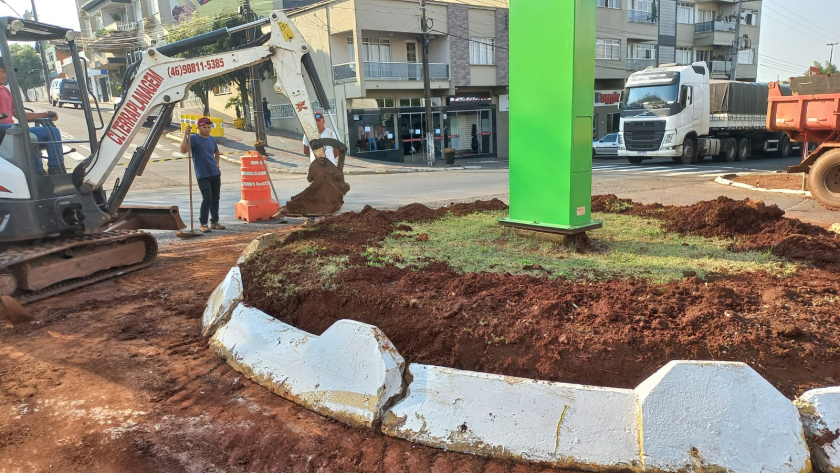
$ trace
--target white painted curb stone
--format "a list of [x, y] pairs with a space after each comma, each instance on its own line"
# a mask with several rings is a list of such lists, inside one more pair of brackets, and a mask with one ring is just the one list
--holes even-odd
[[832, 387], [807, 391], [799, 398], [795, 402], [799, 409], [802, 420], [811, 449], [815, 466], [826, 473], [840, 473], [840, 417], [840, 387]]
[[243, 287], [240, 270], [238, 266], [234, 266], [209, 297], [202, 319], [202, 337], [212, 336], [220, 326], [226, 323], [235, 306], [241, 301], [242, 297]]
[[408, 369], [410, 382], [407, 396], [388, 411], [383, 419], [382, 430], [384, 434], [439, 448], [473, 454], [533, 461], [553, 462], [557, 466], [597, 469], [608, 468], [634, 468], [640, 465], [638, 408], [636, 394], [631, 390], [594, 387], [541, 381], [417, 364], [411, 364]]
[[386, 404], [402, 391], [402, 372], [405, 362], [385, 335], [377, 327], [349, 320], [339, 320], [319, 337], [312, 335], [281, 322], [258, 310], [240, 304], [234, 310], [228, 322], [217, 331], [209, 344], [234, 368], [259, 384], [269, 388], [279, 395], [316, 412], [355, 427], [371, 428], [380, 418]]
[[270, 233], [266, 233], [253, 240], [245, 249], [241, 254], [236, 263], [237, 266], [242, 264], [254, 253], [262, 249], [279, 240], [276, 234]]
[[636, 388], [641, 408], [641, 438], [643, 466], [645, 470], [682, 471], [728, 471], [742, 473], [791, 473], [810, 472], [811, 468], [808, 449], [798, 411], [792, 403], [750, 367], [744, 363], [721, 362], [671, 361]]
[[809, 191], [785, 189], [768, 189], [754, 186], [747, 184], [741, 183], [727, 179], [722, 176], [718, 176], [715, 180], [716, 183], [729, 186], [746, 189], [754, 191], [780, 193], [794, 195], [801, 195], [811, 197], [811, 192]]

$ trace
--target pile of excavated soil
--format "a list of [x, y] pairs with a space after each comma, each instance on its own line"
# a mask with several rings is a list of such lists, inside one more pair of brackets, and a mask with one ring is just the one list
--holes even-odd
[[[835, 234], [819, 226], [784, 217], [785, 212], [774, 205], [766, 206], [763, 201], [747, 199], [738, 201], [722, 196], [712, 201], [702, 201], [689, 206], [663, 206], [659, 204], [639, 204], [627, 199], [620, 199], [614, 195], [593, 196], [592, 210], [596, 212], [618, 213], [663, 219], [663, 230], [706, 237], [733, 238], [737, 240], [729, 247], [733, 251], [770, 250], [776, 255], [790, 259], [805, 261], [821, 266], [837, 264], [837, 259], [824, 254], [828, 249], [837, 247], [839, 241]], [[784, 242], [794, 235], [808, 237], [796, 239], [797, 245]]]
[[180, 241], [162, 246], [160, 256], [153, 267], [29, 305], [37, 323], [12, 326], [0, 320], [0, 472], [226, 472], [230, 473], [279, 472], [450, 472], [529, 473], [555, 471], [550, 466], [526, 465], [439, 450], [384, 436], [375, 431], [351, 428], [289, 402], [230, 368], [201, 338], [201, 316], [210, 293], [224, 277], [247, 244], [262, 232]]
[[[632, 388], [672, 359], [745, 361], [789, 397], [818, 386], [835, 385], [840, 378], [840, 310], [840, 272], [817, 268], [800, 270], [794, 278], [781, 278], [762, 273], [719, 275], [702, 280], [690, 275], [680, 282], [654, 284], [642, 279], [584, 282], [485, 272], [461, 274], [439, 261], [421, 267], [371, 266], [362, 254], [366, 246], [376, 246], [391, 231], [410, 231], [396, 224], [441, 216], [447, 209], [430, 210], [416, 204], [388, 213], [368, 208], [359, 213], [325, 219], [318, 227], [294, 234], [284, 242], [262, 251], [242, 267], [246, 302], [308, 332], [319, 334], [339, 319], [353, 319], [379, 326], [408, 361], [546, 380], [628, 388]], [[685, 233], [734, 236], [748, 243], [751, 238], [767, 238], [780, 228], [813, 231], [815, 235], [795, 240], [777, 234], [780, 252], [798, 258], [804, 247], [830, 254], [822, 245], [824, 234], [800, 222], [787, 223], [776, 208], [722, 199], [685, 208], [640, 205], [610, 197], [593, 198], [593, 207], [662, 218], [665, 226]], [[322, 276], [315, 268], [313, 255], [290, 251], [289, 242], [311, 241], [319, 256], [348, 255], [350, 268], [338, 274], [326, 288], [320, 284]], [[265, 275], [279, 273], [307, 290], [279, 295]], [[459, 212], [498, 208], [505, 204], [484, 202], [458, 208]], [[750, 226], [737, 223], [741, 215], [749, 219]]]

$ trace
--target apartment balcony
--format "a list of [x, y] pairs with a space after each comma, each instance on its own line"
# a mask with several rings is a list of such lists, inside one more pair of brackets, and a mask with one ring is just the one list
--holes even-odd
[[115, 6], [124, 7], [131, 4], [133, 0], [87, 0], [89, 1], [82, 2], [80, 6], [81, 10], [89, 14], [95, 13], [101, 9], [105, 7], [113, 7]]
[[634, 10], [628, 10], [628, 21], [636, 23], [646, 23], [653, 24], [657, 23], [657, 19], [653, 17], [652, 11]]
[[138, 22], [119, 22], [115, 24], [115, 26], [117, 31], [135, 31], [139, 29], [139, 25]]
[[695, 33], [694, 46], [731, 46], [734, 41], [736, 24], [732, 22], [713, 21], [695, 24]]
[[351, 81], [355, 81], [357, 77], [356, 68], [356, 63], [346, 63], [333, 66], [333, 70], [334, 82], [340, 83], [341, 82]]
[[637, 71], [642, 70], [648, 67], [656, 67], [657, 63], [656, 59], [634, 58], [627, 58], [626, 70], [631, 71]]
[[[422, 81], [424, 79], [423, 70], [423, 66], [421, 63], [397, 62], [364, 62], [364, 74], [366, 80]], [[430, 80], [449, 80], [449, 65], [441, 63], [429, 63], [429, 70]]]

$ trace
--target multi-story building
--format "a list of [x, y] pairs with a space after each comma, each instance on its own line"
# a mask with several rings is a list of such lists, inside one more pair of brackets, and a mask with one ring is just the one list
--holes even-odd
[[[446, 147], [454, 148], [460, 156], [507, 156], [508, 13], [505, 0], [429, 1], [426, 12], [431, 30], [429, 53], [430, 67], [432, 123], [426, 124], [420, 33], [419, 6], [416, 0], [328, 0], [288, 13], [310, 45], [319, 75], [331, 102], [339, 138], [347, 144], [350, 155], [390, 161], [410, 162], [423, 160], [423, 144], [427, 130], [433, 133], [438, 155]], [[301, 132], [289, 102], [272, 91], [273, 77], [262, 83], [262, 93], [273, 105], [273, 124], [284, 129]]]
[[[729, 79], [734, 60], [737, 62], [737, 80], [755, 81], [757, 76], [761, 1], [743, 1], [741, 17], [737, 18], [739, 0], [694, 1], [674, 0], [592, 0], [597, 2], [597, 34], [594, 137], [617, 131], [619, 124], [618, 101], [626, 79], [633, 72], [663, 63], [689, 64], [696, 61], [706, 61], [713, 79]], [[673, 50], [659, 47], [669, 36], [675, 40]], [[741, 37], [740, 52], [734, 48], [736, 26]]]

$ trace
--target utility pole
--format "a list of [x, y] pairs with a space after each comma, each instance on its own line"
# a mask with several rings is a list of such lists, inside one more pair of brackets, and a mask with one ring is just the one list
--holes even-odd
[[737, 81], [737, 69], [739, 52], [741, 48], [740, 26], [743, 6], [743, 0], [739, 0], [736, 18], [735, 35], [735, 41], [733, 45], [732, 63], [730, 81]]
[[[48, 65], [46, 60], [45, 49], [46, 42], [44, 41], [39, 42], [39, 47], [43, 71], [46, 91], [47, 89], [47, 94], [49, 94], [50, 80], [49, 70]], [[34, 0], [31, 0], [32, 11], [33, 17], [33, 21], [37, 22], [38, 20], [36, 8]]]
[[833, 57], [833, 52], [834, 46], [838, 45], [840, 43], [836, 42], [832, 43], [825, 44], [831, 48], [829, 63], [829, 67], [832, 65]]
[[[254, 145], [257, 150], [263, 154], [266, 154], [265, 147], [267, 144], [265, 126], [262, 111], [259, 69], [259, 65], [253, 65], [249, 69], [252, 93], [252, 122], [254, 129], [256, 139]], [[250, 7], [250, 0], [244, 0], [243, 8], [243, 12], [246, 22], [250, 22], [256, 20], [255, 16]], [[249, 43], [254, 40], [254, 31], [251, 27], [246, 30], [246, 41]]]
[[425, 155], [429, 166], [433, 166], [435, 159], [434, 126], [432, 119], [429, 62], [429, 41], [428, 24], [426, 16], [426, 0], [420, 0], [421, 19], [420, 20], [422, 33], [419, 36], [422, 46], [422, 53], [424, 84], [425, 110], [426, 136], [426, 142]]

